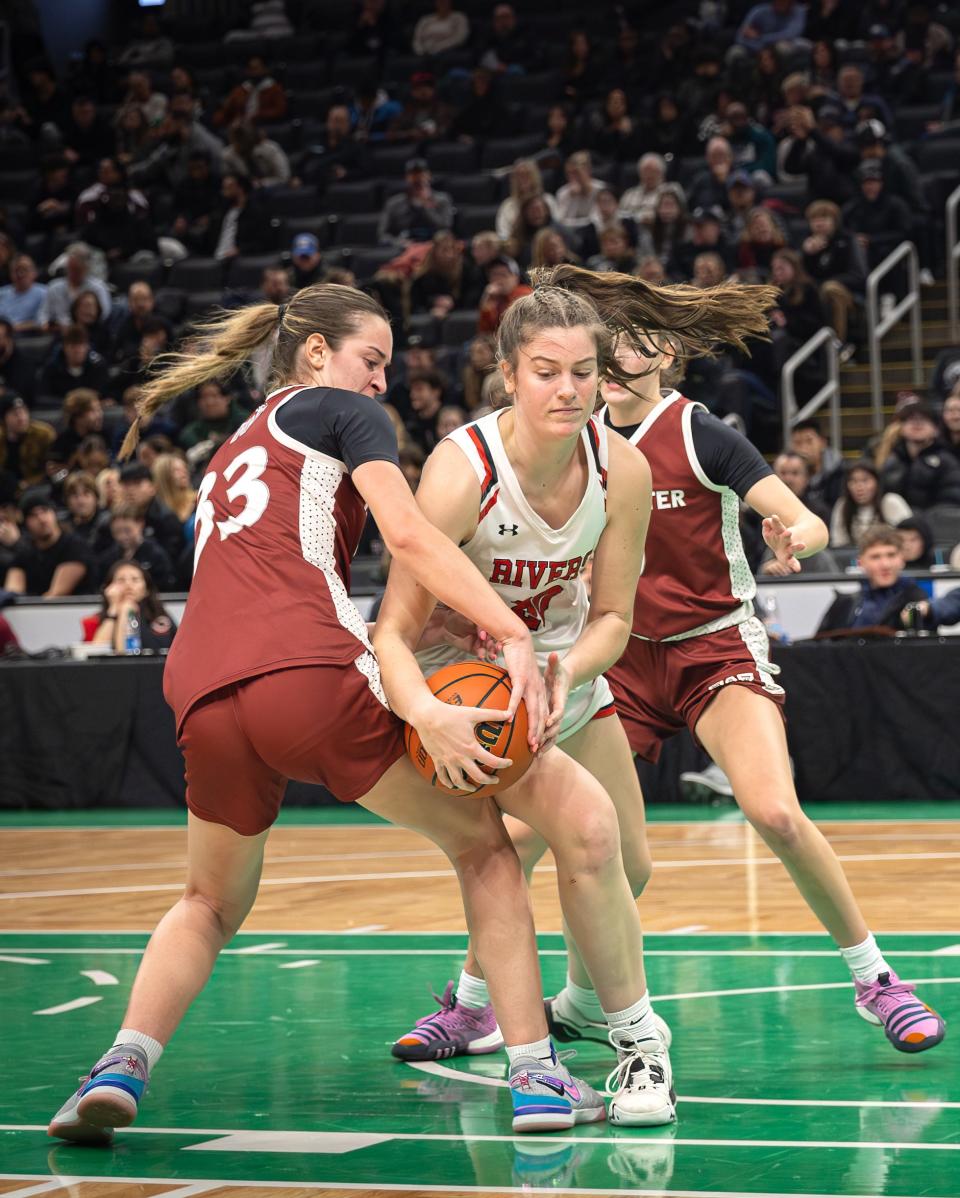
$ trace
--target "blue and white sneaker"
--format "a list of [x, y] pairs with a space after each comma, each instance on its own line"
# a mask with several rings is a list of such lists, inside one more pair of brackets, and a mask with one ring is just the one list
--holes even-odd
[[140, 1101], [148, 1085], [148, 1063], [146, 1055], [138, 1045], [122, 1045], [101, 1057], [81, 1083], [79, 1088], [54, 1116], [48, 1128], [48, 1136], [81, 1144], [107, 1146], [112, 1142], [115, 1128], [128, 1127], [136, 1117]]
[[552, 1049], [552, 1060], [548, 1062], [534, 1057], [521, 1057], [512, 1062], [509, 1077], [510, 1090], [513, 1103], [513, 1132], [520, 1133], [566, 1130], [578, 1124], [601, 1121], [606, 1118], [606, 1107], [600, 1094], [584, 1082], [573, 1078]]

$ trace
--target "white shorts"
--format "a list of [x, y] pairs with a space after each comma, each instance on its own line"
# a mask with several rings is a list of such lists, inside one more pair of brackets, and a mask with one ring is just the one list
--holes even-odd
[[601, 675], [592, 681], [584, 684], [569, 693], [557, 742], [561, 743], [579, 731], [595, 718], [616, 714], [613, 696], [605, 677]]

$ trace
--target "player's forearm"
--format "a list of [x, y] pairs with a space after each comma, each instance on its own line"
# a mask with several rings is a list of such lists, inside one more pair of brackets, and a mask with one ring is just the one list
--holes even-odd
[[379, 623], [374, 631], [373, 644], [380, 664], [381, 680], [391, 708], [399, 717], [415, 725], [424, 705], [433, 699], [407, 638], [396, 625]]
[[571, 690], [594, 679], [619, 660], [627, 645], [631, 629], [631, 617], [618, 612], [607, 612], [590, 621], [571, 649], [563, 659], [563, 664], [571, 676]]
[[445, 605], [459, 612], [499, 641], [529, 638], [529, 632], [519, 617], [507, 607], [474, 565], [445, 534], [424, 520], [417, 530], [417, 535], [410, 543], [393, 549], [394, 555], [426, 589]]
[[826, 548], [829, 540], [829, 531], [824, 521], [804, 506], [801, 517], [792, 526], [796, 539], [805, 545], [805, 549], [797, 553], [796, 557], [801, 559], [809, 557]]

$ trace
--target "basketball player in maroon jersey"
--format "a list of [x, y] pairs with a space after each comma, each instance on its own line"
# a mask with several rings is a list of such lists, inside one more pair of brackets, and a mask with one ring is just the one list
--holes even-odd
[[[882, 955], [869, 930], [833, 849], [800, 807], [792, 780], [783, 715], [784, 692], [775, 679], [765, 628], [752, 611], [755, 586], [738, 532], [741, 499], [763, 517], [763, 536], [768, 547], [790, 572], [800, 572], [802, 559], [827, 546], [827, 527], [781, 482], [747, 439], [671, 388], [661, 388], [661, 373], [675, 364], [670, 332], [650, 338], [646, 356], [622, 340], [618, 358], [626, 373], [639, 376], [625, 387], [612, 380], [604, 383], [605, 421], [645, 454], [653, 474], [653, 499], [644, 568], [637, 590], [631, 636], [625, 655], [606, 674], [633, 751], [645, 760], [656, 761], [663, 741], [686, 726], [729, 778], [740, 809], [788, 871], [809, 906], [833, 938], [853, 976], [858, 1014], [882, 1028], [895, 1049], [913, 1054], [936, 1046], [946, 1033], [943, 1018], [915, 997], [913, 986], [901, 981]], [[591, 298], [602, 315], [616, 321], [637, 282], [627, 275], [593, 275], [577, 268], [560, 267], [550, 280]]]
[[[547, 1035], [535, 941], [522, 870], [493, 801], [446, 796], [419, 776], [403, 752], [400, 721], [389, 712], [365, 624], [348, 596], [349, 564], [369, 505], [394, 558], [434, 594], [507, 642], [514, 710], [522, 697], [527, 705], [532, 749], [544, 734], [544, 696], [527, 629], [454, 544], [423, 517], [398, 466], [396, 437], [375, 396], [382, 393], [393, 344], [385, 313], [375, 301], [351, 288], [320, 284], [300, 291], [287, 305], [260, 304], [221, 317], [145, 387], [141, 419], [189, 388], [232, 372], [275, 338], [271, 373], [278, 387], [213, 457], [198, 494], [194, 583], [164, 681], [187, 766], [188, 858], [185, 894], [160, 922], [145, 952], [117, 1040], [51, 1122], [50, 1135], [79, 1142], [109, 1144], [115, 1127], [133, 1122], [153, 1064], [209, 976], [219, 951], [240, 927], [256, 896], [266, 839], [290, 777], [325, 784], [341, 801], [355, 800], [393, 821], [424, 831], [448, 854], [459, 875], [470, 926], [510, 1045], [538, 1044]], [[466, 788], [486, 783], [502, 761], [479, 747], [474, 724], [513, 714], [442, 704], [424, 687], [406, 713], [445, 777]], [[556, 1058], [548, 1113], [522, 1130], [552, 1129], [605, 1117], [603, 1098], [568, 1074]], [[533, 798], [597, 783], [563, 754], [549, 753], [534, 762], [524, 781]], [[608, 853], [608, 839], [585, 836], [573, 873], [588, 875]], [[384, 661], [385, 682], [398, 667]], [[137, 442], [135, 426], [124, 449]]]

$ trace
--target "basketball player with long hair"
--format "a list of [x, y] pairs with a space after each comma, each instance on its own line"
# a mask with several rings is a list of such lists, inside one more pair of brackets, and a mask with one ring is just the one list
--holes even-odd
[[[606, 672], [632, 751], [646, 760], [656, 761], [663, 741], [686, 726], [729, 777], [739, 806], [753, 827], [785, 866], [807, 904], [833, 938], [854, 980], [856, 1013], [883, 1030], [895, 1049], [912, 1054], [935, 1047], [945, 1036], [945, 1020], [916, 997], [913, 986], [900, 980], [871, 935], [834, 850], [801, 808], [793, 784], [782, 712], [784, 693], [776, 681], [764, 626], [752, 611], [756, 585], [745, 559], [738, 528], [739, 503], [742, 499], [763, 517], [763, 536], [770, 549], [793, 574], [801, 570], [801, 560], [826, 546], [828, 529], [773, 473], [756, 449], [742, 436], [663, 383], [662, 372], [681, 373], [688, 346], [673, 330], [685, 328], [685, 288], [664, 288], [678, 303], [668, 320], [627, 323], [632, 296], [647, 289], [630, 276], [562, 266], [539, 274], [538, 279], [590, 299], [618, 340], [619, 379], [611, 373], [603, 383], [604, 421], [644, 453], [653, 474], [654, 494], [644, 569], [636, 593], [630, 639], [624, 656]], [[547, 1006], [555, 1040], [591, 1036], [590, 1013], [562, 995]], [[531, 832], [512, 828], [525, 868], [543, 849]]]
[[[593, 414], [601, 370], [609, 368], [609, 337], [592, 304], [562, 289], [541, 286], [508, 308], [498, 333], [498, 356], [511, 405], [451, 434], [430, 456], [416, 498], [429, 519], [456, 542], [529, 627], [547, 678], [550, 703], [548, 734], [598, 779], [625, 817], [621, 819], [622, 863], [633, 897], [641, 892], [650, 870], [642, 818], [642, 801], [628, 743], [602, 674], [626, 649], [649, 512], [650, 478], [621, 437], [611, 437]], [[587, 920], [576, 895], [563, 886], [565, 845], [579, 835], [567, 812], [580, 797], [554, 793], [539, 811], [506, 791], [496, 796], [501, 808], [515, 817], [524, 802], [526, 822], [555, 853], [571, 961], [570, 992], [591, 998], [591, 1010], [622, 1058], [608, 1084], [615, 1094], [610, 1118], [617, 1118], [621, 1093], [649, 1096], [649, 1123], [673, 1118], [667, 1045], [659, 1045], [642, 968], [639, 918], [631, 894], [622, 888]], [[471, 954], [455, 989], [449, 984], [439, 1011], [422, 1019], [393, 1045], [393, 1055], [410, 1060], [438, 1059], [459, 1053], [491, 1052], [501, 1046], [495, 1016], [476, 958]], [[396, 651], [392, 637], [418, 649], [417, 660], [424, 674], [449, 661], [471, 655], [473, 643], [426, 648], [422, 636], [434, 599], [401, 569], [392, 575], [374, 640]], [[772, 294], [765, 288], [723, 287], [706, 299], [698, 291], [700, 335], [739, 341], [746, 331], [763, 331]], [[622, 922], [620, 905], [625, 904], [634, 927], [638, 990], [628, 1020], [614, 1013], [604, 991], [610, 968], [598, 951]], [[661, 318], [658, 292], [648, 289], [630, 305], [632, 320]], [[581, 574], [593, 566], [589, 601]], [[639, 1056], [628, 1051], [638, 1041], [643, 1047]], [[390, 696], [402, 713], [404, 698]]]
[[[184, 894], [158, 925], [146, 948], [119, 1033], [50, 1124], [50, 1136], [102, 1145], [134, 1119], [156, 1061], [255, 900], [267, 837], [290, 777], [326, 785], [333, 793], [434, 838], [456, 868], [478, 954], [485, 963], [509, 1047], [540, 1045], [547, 1036], [534, 934], [522, 871], [493, 800], [460, 799], [428, 785], [402, 752], [402, 726], [387, 706], [383, 687], [395, 688], [390, 660], [380, 669], [361, 616], [348, 597], [349, 565], [369, 504], [395, 560], [452, 607], [506, 639], [513, 692], [511, 711], [458, 708], [422, 693], [405, 711], [443, 775], [470, 789], [487, 783], [502, 761], [479, 746], [474, 729], [479, 720], [510, 718], [522, 698], [527, 705], [532, 749], [540, 746], [545, 718], [543, 685], [527, 629], [462, 553], [422, 515], [398, 466], [396, 436], [376, 397], [383, 393], [393, 341], [385, 313], [372, 299], [352, 288], [322, 284], [301, 290], [285, 305], [259, 304], [217, 318], [181, 353], [171, 355], [144, 389], [139, 418], [207, 379], [226, 377], [272, 341], [274, 391], [213, 457], [198, 494], [194, 583], [163, 681], [186, 762], [188, 821], [187, 876]], [[550, 1130], [605, 1117], [603, 1098], [571, 1076], [551, 1053], [549, 1086], [526, 1080], [514, 1090], [514, 1127], [520, 1130]], [[571, 885], [595, 890], [617, 852], [616, 819], [591, 816], [568, 859]], [[601, 806], [607, 799], [597, 783], [561, 753], [548, 753], [532, 764], [524, 784], [534, 804], [559, 791], [583, 792]], [[136, 445], [136, 425], [123, 448]]]

